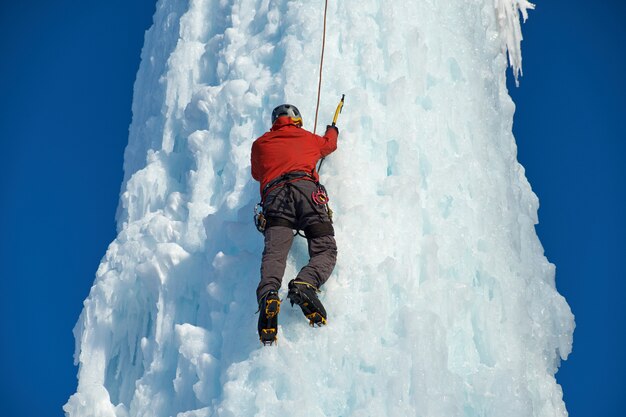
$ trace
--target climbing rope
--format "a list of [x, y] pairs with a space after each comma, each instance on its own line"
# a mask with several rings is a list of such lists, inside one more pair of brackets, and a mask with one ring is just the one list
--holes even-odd
[[317, 100], [315, 118], [313, 133], [315, 134], [317, 125], [320, 100], [322, 79], [323, 63], [325, 46], [326, 30], [327, 12], [328, 0], [325, 0], [324, 16], [323, 23], [323, 32], [322, 47], [320, 63], [319, 78]]

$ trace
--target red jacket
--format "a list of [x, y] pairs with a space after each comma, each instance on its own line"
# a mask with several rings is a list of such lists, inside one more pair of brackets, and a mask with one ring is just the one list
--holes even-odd
[[261, 193], [268, 183], [286, 173], [296, 171], [301, 171], [312, 173], [316, 180], [320, 180], [315, 168], [319, 160], [336, 150], [338, 134], [336, 128], [328, 127], [323, 137], [312, 133], [294, 124], [288, 116], [282, 116], [277, 119], [270, 131], [258, 138], [252, 145], [251, 160], [251, 169], [253, 178], [260, 182]]

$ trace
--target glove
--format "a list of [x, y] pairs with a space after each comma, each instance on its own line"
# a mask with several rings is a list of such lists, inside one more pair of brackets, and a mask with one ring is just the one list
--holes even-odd
[[330, 129], [334, 129], [336, 132], [338, 136], [339, 132], [339, 131], [337, 127], [332, 125], [327, 125], [327, 126], [326, 130], [328, 131]]

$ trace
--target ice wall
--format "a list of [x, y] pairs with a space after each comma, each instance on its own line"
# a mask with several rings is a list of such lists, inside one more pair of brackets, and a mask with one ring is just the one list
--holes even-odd
[[[311, 329], [299, 310], [282, 304], [278, 346], [263, 349], [257, 341], [255, 292], [263, 240], [252, 224], [252, 209], [258, 199], [258, 185], [249, 175], [251, 142], [268, 128], [272, 107], [285, 101], [299, 106], [307, 129], [313, 130], [324, 0], [160, 0], [144, 48], [137, 80], [118, 218], [118, 235], [105, 254], [75, 330], [79, 385], [64, 408], [70, 417], [383, 416], [566, 416], [561, 389], [553, 376], [572, 348], [573, 317], [566, 302], [555, 290], [555, 267], [547, 261], [535, 232], [538, 203], [518, 162], [512, 128], [514, 106], [506, 90], [507, 52], [516, 75], [521, 66], [519, 16], [532, 6], [523, 0], [476, 0], [330, 1], [320, 127], [329, 122], [341, 92], [348, 100], [340, 119], [340, 148], [323, 164], [322, 179], [330, 192], [339, 251], [338, 265], [321, 296], [329, 314], [329, 326]], [[285, 282], [307, 261], [306, 246], [301, 239], [293, 247]]]

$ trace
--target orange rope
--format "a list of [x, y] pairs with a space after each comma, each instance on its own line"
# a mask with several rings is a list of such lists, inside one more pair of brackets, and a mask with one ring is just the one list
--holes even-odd
[[314, 129], [312, 133], [316, 133], [316, 129], [317, 125], [318, 115], [320, 100], [322, 79], [322, 75], [324, 55], [325, 45], [326, 31], [327, 9], [328, 4], [328, 0], [325, 0], [324, 16], [323, 27], [323, 35], [321, 57], [320, 64], [319, 79], [316, 110], [315, 115]]

